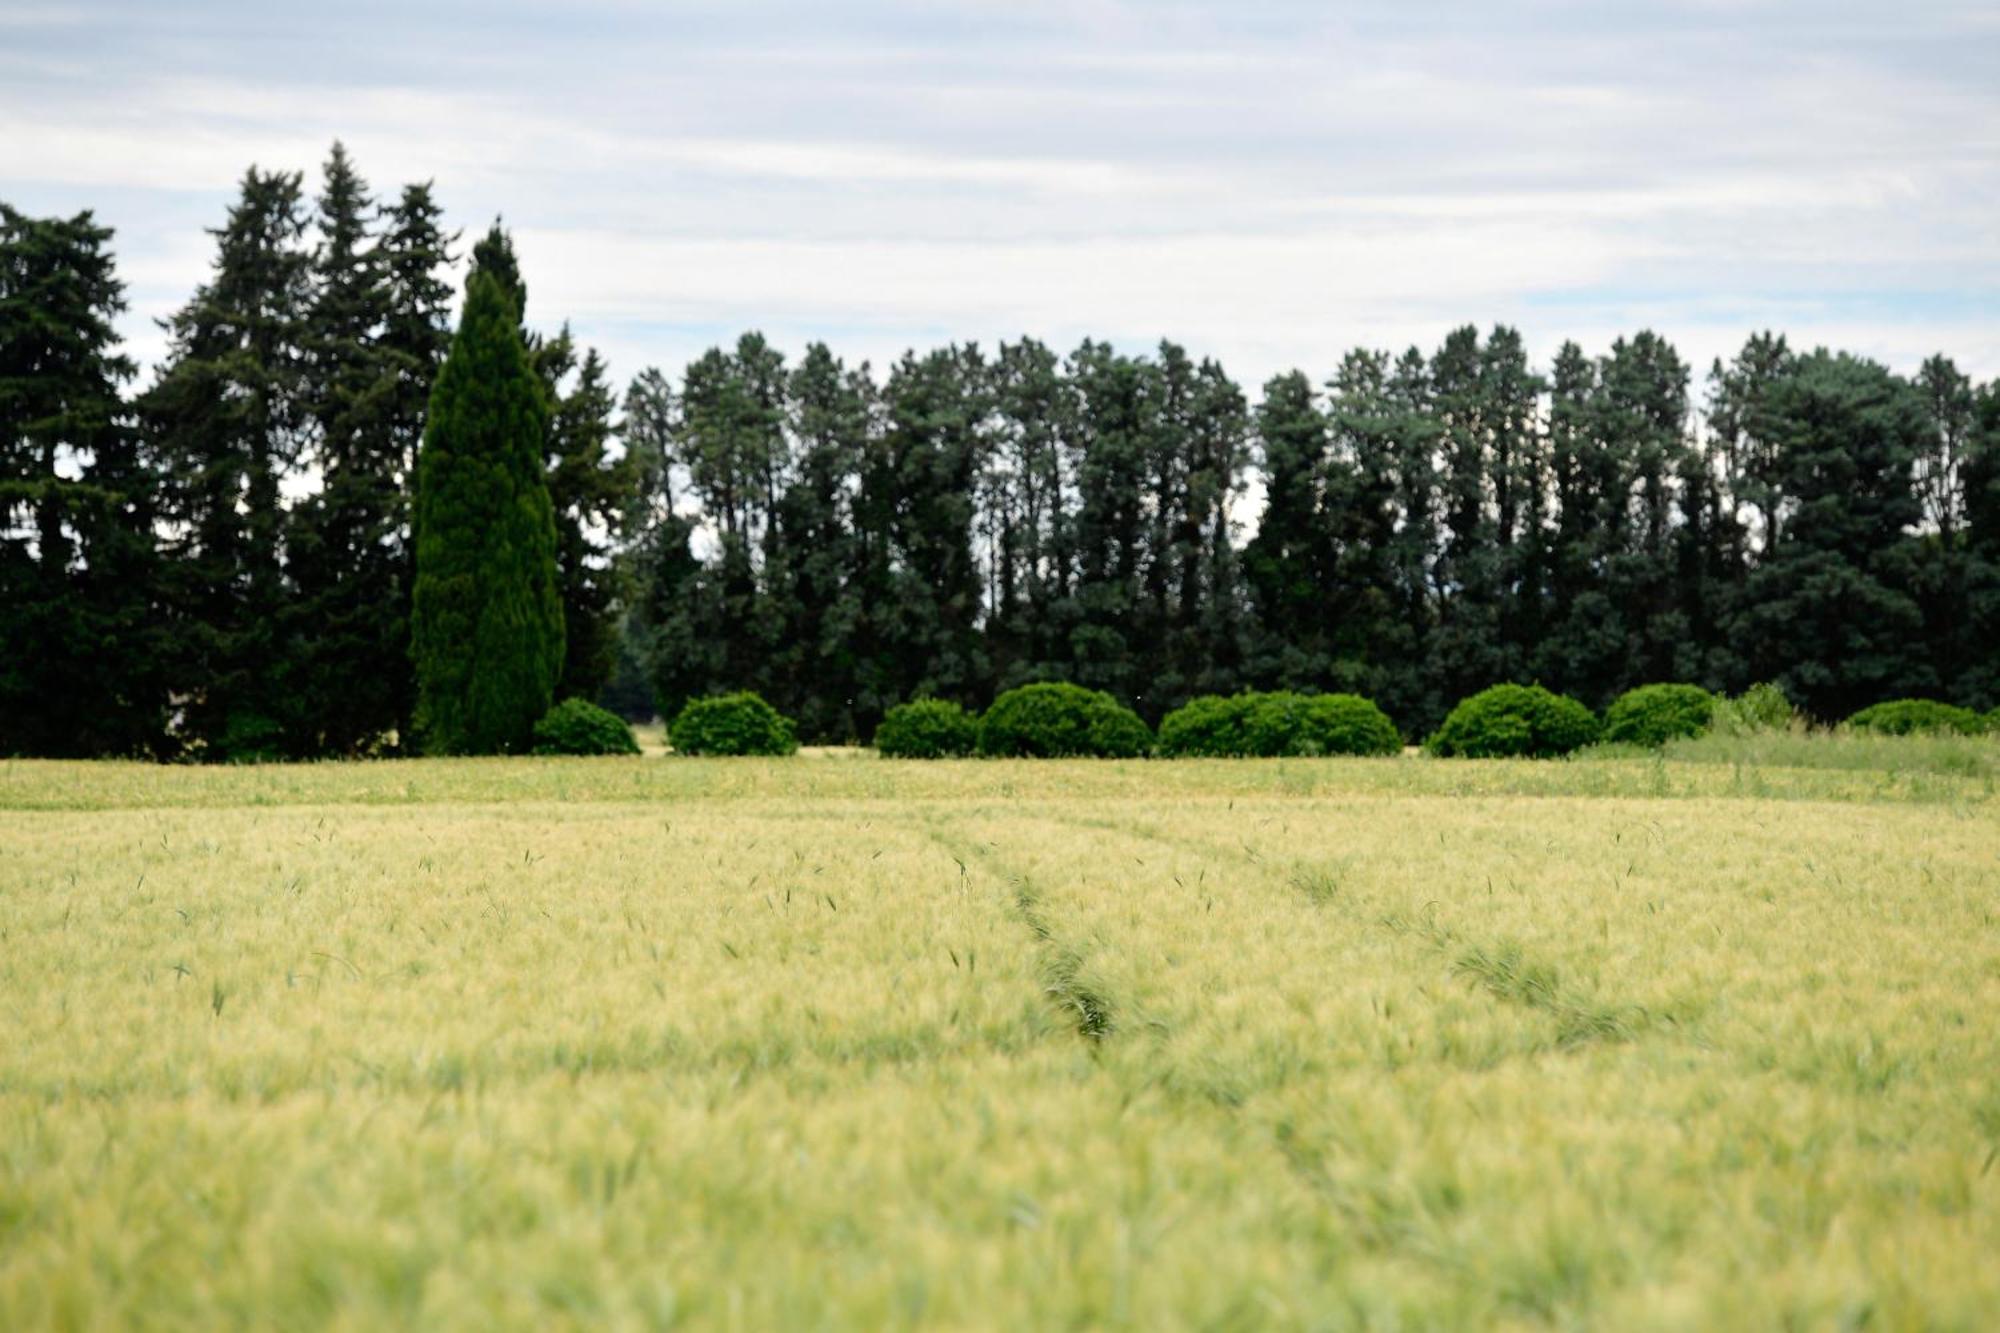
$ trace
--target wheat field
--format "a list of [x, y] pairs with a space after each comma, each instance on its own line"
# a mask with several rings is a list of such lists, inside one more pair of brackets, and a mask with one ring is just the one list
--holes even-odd
[[1906, 769], [1611, 757], [1553, 764], [1385, 760], [902, 764], [839, 753], [782, 760], [465, 760], [207, 770], [0, 763], [0, 1328], [1201, 1328], [1986, 1329], [2000, 1321], [2000, 824], [1991, 763]]

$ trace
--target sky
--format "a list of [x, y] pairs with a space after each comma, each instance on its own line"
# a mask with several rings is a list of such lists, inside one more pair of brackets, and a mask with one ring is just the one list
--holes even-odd
[[1293, 367], [1326, 379], [1349, 347], [1430, 347], [1462, 323], [1517, 326], [1544, 367], [1565, 338], [1595, 352], [1644, 327], [1667, 335], [1700, 372], [1758, 328], [1874, 357], [1906, 372], [1940, 350], [1981, 379], [2000, 377], [2000, 4], [1986, 3], [1309, 3], [1304, 0], [702, 3], [274, 3], [0, 1], [0, 199], [35, 214], [91, 210], [111, 226], [130, 298], [128, 348], [150, 364], [165, 346], [157, 325], [206, 275], [218, 226], [246, 166], [307, 171], [309, 188], [336, 137], [380, 194], [426, 179], [467, 241], [499, 214], [515, 234], [537, 329], [567, 322], [626, 379], [648, 365], [675, 372], [707, 348], [755, 328], [795, 355], [812, 339], [881, 369], [909, 347], [1035, 336], [1065, 351], [1088, 335], [1139, 352], [1166, 338], [1219, 361], [1246, 387]]

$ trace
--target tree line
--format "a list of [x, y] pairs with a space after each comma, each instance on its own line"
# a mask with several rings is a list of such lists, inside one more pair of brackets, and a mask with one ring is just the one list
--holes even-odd
[[125, 303], [106, 230], [91, 217], [32, 219], [0, 204], [0, 753], [235, 758], [512, 748], [520, 715], [569, 697], [598, 698], [636, 716], [722, 690], [756, 689], [817, 741], [865, 740], [894, 703], [926, 695], [979, 707], [1009, 685], [1060, 679], [1113, 693], [1152, 722], [1192, 696], [1247, 689], [1346, 690], [1376, 698], [1408, 735], [1428, 732], [1456, 700], [1496, 681], [1536, 681], [1600, 707], [1631, 685], [1676, 679], [1727, 692], [1773, 680], [1810, 713], [1831, 719], [1895, 694], [1929, 694], [1983, 709], [2000, 702], [2000, 383], [1977, 386], [1940, 355], [1909, 379], [1867, 360], [1758, 334], [1702, 381], [1666, 340], [1642, 331], [1594, 357], [1569, 343], [1541, 370], [1511, 328], [1454, 330], [1434, 350], [1351, 351], [1326, 375], [1275, 375], [1254, 403], [1221, 367], [1168, 342], [1140, 356], [1091, 340], [1064, 355], [1034, 340], [909, 352], [881, 375], [816, 343], [794, 362], [753, 332], [670, 376], [647, 368], [619, 395], [597, 353], [529, 323], [528, 284], [499, 225], [474, 244], [454, 342], [454, 246], [427, 183], [378, 199], [337, 144], [311, 198], [300, 173], [250, 171], [220, 228], [209, 278], [167, 323], [167, 355], [143, 389], [112, 328]]

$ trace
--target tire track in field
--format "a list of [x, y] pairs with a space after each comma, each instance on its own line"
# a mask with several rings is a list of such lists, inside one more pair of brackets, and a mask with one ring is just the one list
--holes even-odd
[[[1554, 964], [1531, 957], [1516, 940], [1480, 941], [1437, 921], [1434, 909], [1417, 916], [1389, 911], [1371, 916], [1343, 888], [1340, 874], [1323, 866], [1297, 862], [1287, 882], [1314, 909], [1334, 912], [1361, 926], [1384, 930], [1425, 943], [1434, 955], [1448, 957], [1451, 975], [1468, 979], [1496, 1000], [1543, 1014], [1555, 1023], [1555, 1047], [1565, 1051], [1595, 1043], [1623, 1043], [1662, 1026], [1680, 1028], [1688, 1016], [1653, 1010], [1641, 1005], [1608, 1001], [1583, 988], [1565, 983]], [[1204, 857], [1227, 857], [1262, 865], [1267, 860], [1246, 842], [1228, 848], [1203, 837], [1160, 829], [1138, 820], [1108, 820], [1049, 813], [1044, 818], [1081, 830], [1119, 833], [1164, 846], [1177, 847]]]
[[1085, 956], [1072, 945], [1060, 939], [1042, 910], [1040, 892], [1030, 877], [1005, 865], [989, 848], [973, 843], [958, 844], [934, 827], [925, 828], [926, 834], [960, 866], [961, 874], [968, 873], [968, 856], [978, 863], [982, 872], [993, 876], [1012, 889], [1012, 911], [1035, 938], [1045, 993], [1057, 1006], [1080, 1037], [1094, 1044], [1102, 1042], [1117, 1029], [1116, 1007], [1108, 995], [1082, 978]]

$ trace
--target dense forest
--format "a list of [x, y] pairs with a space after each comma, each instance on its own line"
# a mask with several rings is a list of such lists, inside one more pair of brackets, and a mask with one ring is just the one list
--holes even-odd
[[[1334, 364], [1272, 377], [1254, 401], [1220, 366], [1167, 343], [1142, 356], [1091, 340], [1065, 355], [1032, 340], [911, 352], [881, 374], [815, 343], [793, 361], [752, 332], [672, 376], [646, 368], [619, 394], [601, 357], [542, 319], [501, 227], [460, 252], [428, 184], [377, 198], [337, 144], [312, 195], [301, 175], [251, 170], [219, 228], [210, 277], [168, 322], [169, 352], [143, 387], [113, 328], [125, 305], [107, 231], [88, 214], [43, 220], [0, 207], [0, 754], [230, 758], [390, 753], [422, 729], [412, 639], [453, 640], [450, 606], [420, 590], [418, 548], [474, 523], [418, 504], [418, 475], [454, 476], [425, 431], [497, 411], [530, 427], [524, 548], [542, 553], [512, 573], [473, 569], [548, 623], [530, 690], [647, 714], [720, 689], [759, 690], [816, 741], [866, 740], [887, 706], [925, 694], [981, 706], [1000, 688], [1065, 679], [1113, 693], [1152, 721], [1193, 695], [1247, 688], [1356, 691], [1378, 700], [1407, 735], [1427, 732], [1459, 697], [1498, 681], [1536, 681], [1597, 706], [1637, 683], [1682, 680], [1729, 692], [1766, 680], [1826, 719], [1893, 695], [1928, 694], [1985, 709], [2000, 702], [2000, 383], [1977, 386], [1940, 355], [1909, 379], [1871, 361], [1759, 334], [1701, 378], [1664, 339], [1643, 330], [1594, 355], [1570, 343], [1538, 368], [1513, 329], [1455, 330], [1433, 350], [1352, 350]], [[471, 259], [462, 329], [521, 389], [442, 372], [454, 347], [455, 263]]]

